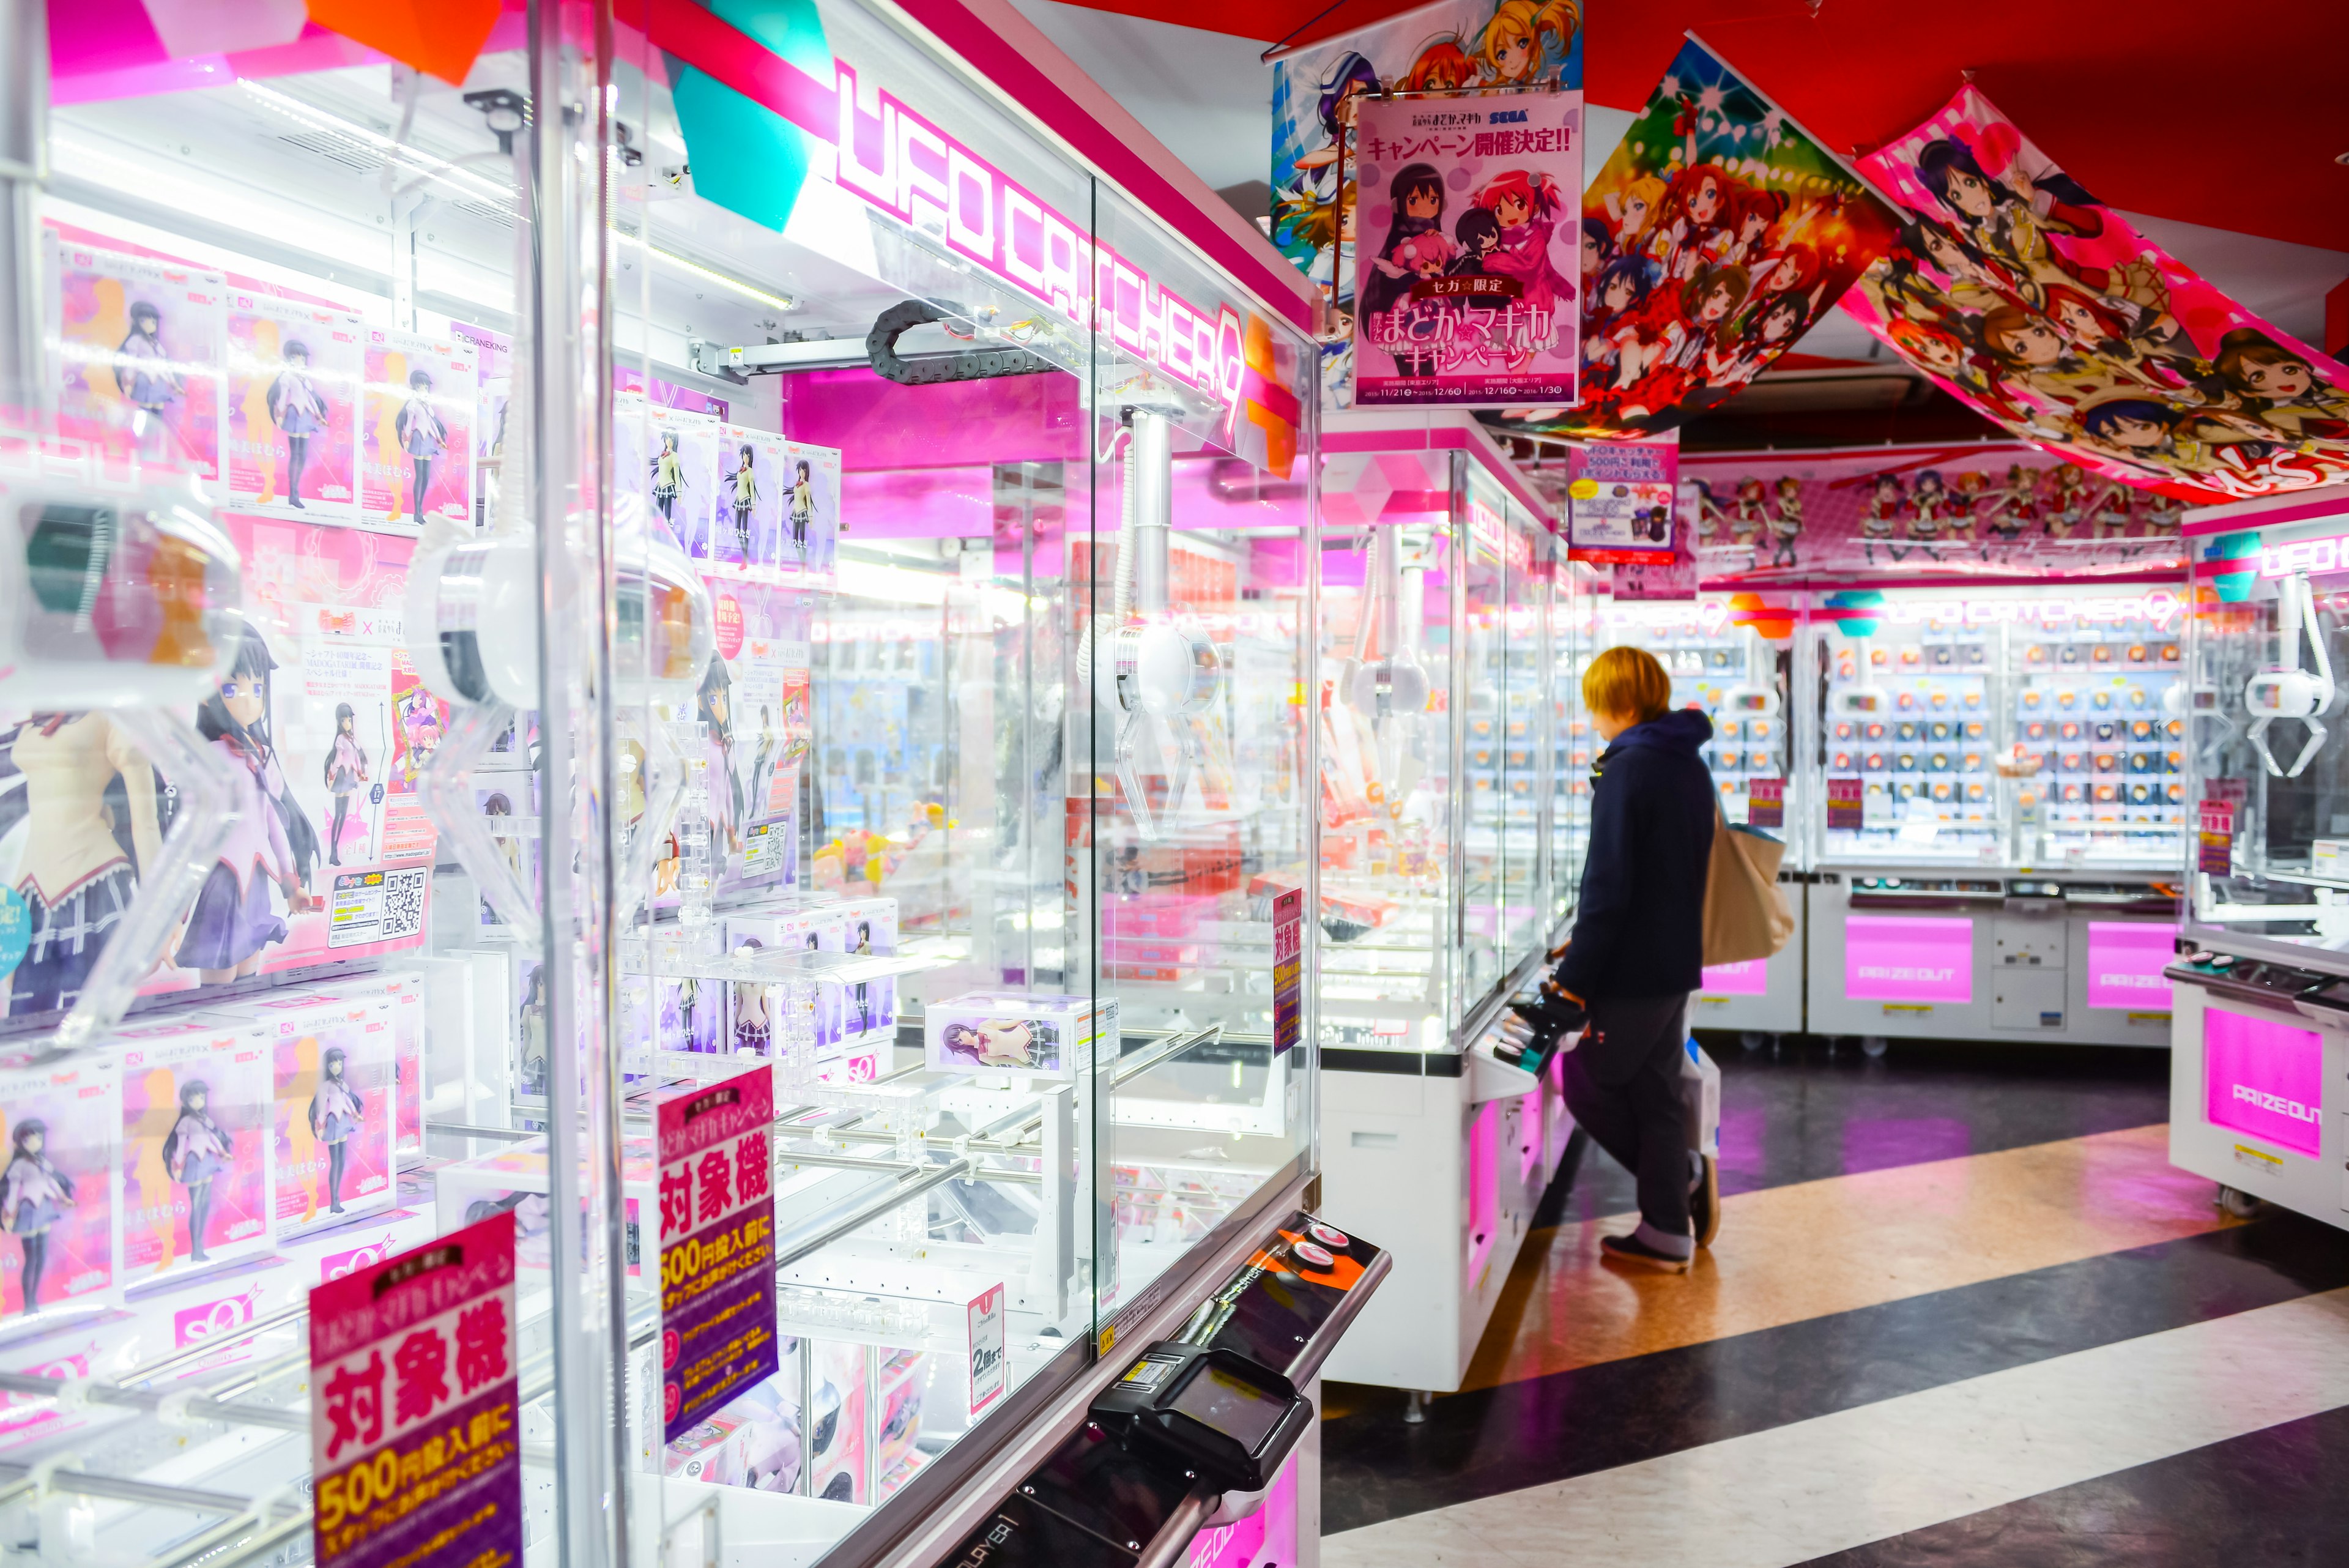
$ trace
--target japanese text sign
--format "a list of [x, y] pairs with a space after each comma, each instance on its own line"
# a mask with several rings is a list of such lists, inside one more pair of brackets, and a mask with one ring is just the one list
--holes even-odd
[[2231, 873], [2231, 846], [2235, 825], [2235, 807], [2231, 802], [2204, 798], [2199, 807], [2198, 869], [2208, 875], [2224, 878]]
[[1299, 1004], [1302, 960], [1302, 890], [1290, 888], [1275, 896], [1273, 929], [1274, 1054], [1278, 1055], [1294, 1046], [1299, 1035]]
[[1579, 351], [1575, 217], [1581, 187], [1581, 94], [1562, 90], [1475, 99], [1371, 99], [1357, 111], [1361, 234], [1376, 238], [1376, 247], [1360, 253], [1355, 315], [1356, 404], [1571, 402], [1576, 394]]
[[763, 1066], [722, 1082], [666, 1096], [657, 1108], [665, 1438], [671, 1442], [745, 1389], [779, 1371], [771, 1126], [774, 1116], [771, 1071]]
[[506, 1568], [522, 1561], [523, 1532], [515, 1314], [515, 1223], [511, 1210], [321, 1284], [311, 1293], [310, 1338], [316, 1554], [321, 1568], [398, 1563], [400, 1568]]

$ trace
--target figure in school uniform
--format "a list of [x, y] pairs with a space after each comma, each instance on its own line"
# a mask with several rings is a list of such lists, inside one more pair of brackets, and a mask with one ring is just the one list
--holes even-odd
[[160, 1148], [167, 1175], [187, 1189], [189, 1261], [206, 1263], [205, 1237], [212, 1204], [213, 1181], [233, 1168], [235, 1137], [211, 1114], [209, 1085], [202, 1079], [192, 1079], [180, 1086], [177, 1116]]
[[395, 431], [411, 464], [411, 519], [419, 528], [424, 521], [426, 496], [438, 462], [446, 453], [450, 433], [432, 401], [434, 383], [429, 372], [421, 368], [412, 370], [408, 378], [411, 394], [396, 415]]
[[293, 509], [305, 509], [302, 497], [302, 483], [311, 438], [326, 431], [329, 414], [326, 400], [309, 374], [310, 350], [301, 340], [287, 340], [281, 353], [285, 366], [273, 380], [264, 396], [270, 419], [285, 439], [286, 453], [285, 497]]
[[334, 814], [328, 837], [328, 865], [340, 866], [339, 854], [351, 797], [367, 780], [367, 755], [357, 738], [355, 708], [346, 701], [336, 705], [334, 742], [323, 764], [324, 782], [334, 803]]
[[329, 1213], [344, 1213], [340, 1194], [347, 1169], [349, 1140], [364, 1127], [365, 1098], [347, 1077], [347, 1053], [340, 1046], [327, 1048], [321, 1062], [319, 1081], [308, 1108], [307, 1118], [314, 1137], [328, 1150], [327, 1190]]
[[26, 1117], [11, 1130], [11, 1158], [5, 1171], [0, 1171], [0, 1230], [16, 1237], [20, 1246], [22, 1315], [36, 1314], [47, 1261], [47, 1245], [50, 1231], [69, 1210], [77, 1196], [75, 1182], [47, 1154], [47, 1125], [40, 1117]]
[[184, 380], [171, 363], [169, 352], [160, 339], [160, 314], [154, 303], [136, 300], [129, 309], [129, 328], [116, 353], [114, 369], [117, 389], [132, 409], [131, 430], [140, 457], [152, 462], [171, 458], [177, 436], [172, 425], [172, 407], [185, 398]]
[[222, 984], [257, 973], [268, 947], [285, 941], [289, 928], [272, 908], [271, 888], [279, 889], [288, 915], [304, 914], [324, 904], [305, 890], [311, 868], [317, 858], [317, 835], [285, 782], [274, 744], [271, 672], [277, 667], [258, 630], [248, 620], [240, 626], [232, 670], [197, 710], [196, 727], [226, 761], [236, 795], [237, 815], [187, 918], [175, 959], [180, 967], [196, 969], [203, 985]]

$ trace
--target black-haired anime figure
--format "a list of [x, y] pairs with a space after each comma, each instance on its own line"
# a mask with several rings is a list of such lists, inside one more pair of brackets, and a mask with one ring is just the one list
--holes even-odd
[[340, 866], [339, 854], [351, 795], [367, 780], [367, 756], [356, 737], [356, 716], [353, 705], [344, 702], [336, 704], [333, 744], [323, 766], [323, 781], [334, 801], [334, 814], [328, 839], [328, 864]]
[[677, 431], [664, 430], [661, 449], [651, 466], [652, 496], [663, 517], [674, 524], [675, 505], [683, 487], [683, 472]]
[[100, 950], [132, 903], [143, 867], [151, 866], [161, 844], [156, 775], [148, 759], [104, 713], [36, 712], [0, 741], [0, 749], [24, 783], [10, 797], [22, 803], [24, 842], [14, 886], [29, 910], [31, 930], [24, 957], [5, 981], [5, 1011], [16, 1016], [73, 1005]]
[[212, 1182], [233, 1166], [234, 1135], [212, 1117], [209, 1106], [210, 1085], [202, 1079], [191, 1079], [179, 1088], [178, 1115], [160, 1148], [169, 1178], [187, 1188], [190, 1262], [206, 1262], [205, 1234], [212, 1205]]
[[938, 1037], [945, 1054], [986, 1068], [1058, 1070], [1057, 1030], [1052, 1024], [1014, 1018], [947, 1023]]
[[236, 818], [187, 919], [175, 960], [181, 967], [198, 969], [202, 984], [222, 984], [257, 972], [265, 947], [285, 941], [289, 929], [272, 910], [269, 888], [274, 882], [282, 891], [290, 915], [318, 906], [305, 888], [318, 848], [314, 826], [294, 799], [281, 770], [273, 740], [271, 672], [276, 665], [258, 630], [248, 622], [238, 628], [236, 654], [230, 672], [197, 710], [197, 728], [228, 763], [236, 799]]
[[731, 680], [722, 657], [713, 652], [698, 692], [697, 714], [707, 728], [707, 740], [713, 749], [712, 777], [725, 780], [726, 794], [721, 798], [714, 786], [709, 806], [713, 830], [722, 829], [722, 835], [713, 834], [713, 848], [722, 842], [729, 854], [739, 847], [739, 833], [744, 812], [743, 784], [732, 767]]
[[411, 462], [413, 490], [411, 504], [411, 520], [420, 527], [424, 520], [426, 497], [437, 461], [445, 453], [450, 439], [448, 428], [430, 400], [435, 382], [429, 372], [419, 368], [411, 371], [407, 380], [411, 392], [396, 417], [395, 429], [402, 449]]
[[170, 407], [186, 395], [183, 379], [170, 366], [168, 351], [160, 340], [160, 311], [154, 304], [140, 299], [129, 307], [129, 328], [116, 353], [115, 378], [118, 389], [133, 409], [131, 429], [140, 457], [159, 462], [171, 456]]
[[[858, 1020], [855, 1032], [861, 1033], [872, 1028], [872, 1011], [870, 1003], [870, 981], [859, 981], [854, 985], [854, 1002]], [[848, 944], [848, 950], [852, 955], [870, 957], [873, 951], [870, 919], [858, 919], [854, 925], [852, 939]]]
[[270, 418], [285, 441], [286, 464], [285, 495], [291, 507], [305, 510], [301, 488], [310, 439], [326, 429], [328, 416], [327, 401], [309, 375], [310, 349], [299, 339], [289, 339], [281, 350], [285, 368], [273, 380], [265, 395]]
[[11, 1157], [5, 1171], [0, 1171], [0, 1230], [17, 1237], [22, 1252], [21, 1288], [23, 1314], [38, 1313], [48, 1233], [75, 1200], [75, 1184], [46, 1153], [47, 1124], [36, 1116], [18, 1121], [11, 1134]]
[[796, 461], [790, 511], [790, 521], [795, 551], [803, 565], [806, 560], [808, 530], [814, 515], [814, 501], [810, 462], [803, 458]]
[[744, 442], [739, 449], [739, 465], [732, 477], [733, 491], [730, 504], [740, 561], [748, 565], [752, 556], [750, 520], [759, 497], [755, 466], [755, 447]]
[[327, 1189], [330, 1213], [344, 1212], [339, 1194], [346, 1171], [348, 1142], [362, 1125], [365, 1109], [364, 1098], [347, 1078], [347, 1053], [340, 1046], [327, 1048], [322, 1059], [318, 1084], [308, 1108], [308, 1121], [314, 1137], [326, 1147], [328, 1156]]

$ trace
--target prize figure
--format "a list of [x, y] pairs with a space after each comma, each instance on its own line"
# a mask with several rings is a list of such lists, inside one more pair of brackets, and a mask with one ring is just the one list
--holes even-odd
[[204, 1238], [212, 1205], [213, 1180], [232, 1168], [234, 1136], [213, 1118], [209, 1110], [209, 1085], [202, 1079], [191, 1079], [179, 1089], [179, 1114], [161, 1147], [165, 1168], [171, 1179], [187, 1188], [190, 1262], [208, 1262]]

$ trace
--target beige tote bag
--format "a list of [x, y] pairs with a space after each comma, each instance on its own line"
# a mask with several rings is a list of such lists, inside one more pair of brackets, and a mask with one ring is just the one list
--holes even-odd
[[1794, 916], [1775, 880], [1785, 846], [1780, 841], [1755, 830], [1727, 826], [1716, 797], [1714, 830], [1702, 915], [1703, 962], [1707, 967], [1770, 957], [1784, 948], [1794, 929]]

